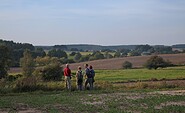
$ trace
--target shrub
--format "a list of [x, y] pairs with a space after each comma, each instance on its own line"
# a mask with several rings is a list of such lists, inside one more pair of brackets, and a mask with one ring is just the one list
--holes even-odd
[[71, 63], [75, 63], [76, 62], [72, 59], [60, 58], [60, 63], [63, 64]]
[[127, 61], [125, 61], [122, 65], [123, 69], [131, 69], [132, 67], [132, 63]]
[[15, 90], [20, 92], [29, 91], [33, 91], [37, 90], [37, 84], [36, 86], [37, 81], [35, 76], [26, 76], [28, 77], [24, 77], [17, 80], [15, 86]]
[[84, 55], [86, 56], [82, 56], [80, 60], [80, 62], [88, 61], [90, 56], [91, 55]]
[[75, 62], [79, 62], [81, 57], [82, 57], [82, 56], [79, 52], [75, 54], [74, 59]]
[[72, 52], [71, 51], [70, 56], [75, 56], [76, 52]]
[[100, 52], [98, 51], [93, 54], [95, 55], [93, 55], [96, 60], [100, 59], [104, 59], [104, 55]]
[[171, 62], [167, 61], [165, 61], [162, 57], [158, 56], [152, 56], [151, 58], [147, 60], [147, 61], [144, 65], [146, 68], [151, 69], [156, 69], [160, 67], [162, 68], [170, 66], [172, 66]]
[[121, 54], [118, 50], [114, 55], [115, 58], [121, 57]]
[[44, 80], [49, 81], [51, 80], [58, 81], [62, 79], [63, 72], [63, 68], [59, 65], [61, 64], [56, 64], [58, 63], [54, 64], [51, 64], [46, 66], [41, 69], [41, 75]]

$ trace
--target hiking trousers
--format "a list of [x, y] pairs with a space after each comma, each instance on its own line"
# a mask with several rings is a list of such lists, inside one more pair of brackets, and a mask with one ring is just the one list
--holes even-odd
[[65, 76], [65, 84], [67, 89], [70, 90], [71, 90], [71, 77], [69, 76]]
[[89, 84], [90, 88], [91, 91], [93, 88], [93, 79], [91, 78], [87, 78], [85, 82], [85, 88], [87, 88], [87, 84]]
[[83, 90], [83, 85], [81, 84], [79, 85], [77, 85], [77, 89], [81, 91]]

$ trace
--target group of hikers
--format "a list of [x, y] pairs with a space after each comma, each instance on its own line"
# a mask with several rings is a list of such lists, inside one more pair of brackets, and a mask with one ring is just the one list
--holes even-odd
[[[93, 88], [93, 84], [95, 80], [94, 79], [95, 75], [95, 71], [94, 71], [92, 66], [90, 64], [90, 66], [87, 64], [84, 65], [85, 69], [83, 73], [82, 69], [83, 68], [79, 66], [77, 71], [76, 74], [76, 79], [77, 89], [79, 90], [83, 90], [83, 84], [84, 82], [83, 82], [85, 78], [85, 81], [84, 87], [86, 90], [88, 85], [89, 85], [89, 89], [92, 90]], [[66, 64], [66, 68], [65, 66], [64, 70], [65, 84], [67, 89], [70, 90], [71, 90], [71, 78], [72, 76], [70, 67], [69, 69], [69, 64]]]

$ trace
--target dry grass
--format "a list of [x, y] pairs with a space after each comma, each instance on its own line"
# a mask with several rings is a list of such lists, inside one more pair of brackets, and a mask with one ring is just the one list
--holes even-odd
[[117, 86], [117, 90], [119, 86], [120, 87], [124, 89], [124, 88], [127, 89], [162, 89], [169, 88], [167, 89], [173, 88], [171, 89], [176, 88], [184, 88], [185, 86], [185, 80], [171, 80], [165, 81], [166, 80], [162, 81], [150, 81], [140, 82], [136, 82], [120, 83], [115, 83], [114, 85], [115, 89]]

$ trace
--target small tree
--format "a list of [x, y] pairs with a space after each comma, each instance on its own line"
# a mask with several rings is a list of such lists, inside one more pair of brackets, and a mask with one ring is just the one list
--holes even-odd
[[125, 61], [122, 65], [123, 69], [131, 69], [132, 67], [132, 63], [128, 61]]
[[90, 56], [91, 55], [85, 55], [81, 57], [80, 62], [88, 61]]
[[76, 52], [72, 52], [71, 51], [70, 56], [75, 56]]
[[79, 52], [75, 54], [74, 59], [75, 62], [79, 62], [80, 58], [81, 59], [82, 56]]
[[156, 69], [160, 67], [162, 68], [167, 67], [172, 65], [169, 61], [165, 61], [162, 57], [158, 56], [152, 56], [151, 58], [147, 60], [147, 61], [144, 65], [146, 68], [151, 69]]
[[114, 55], [115, 58], [121, 57], [121, 54], [118, 50]]
[[104, 57], [107, 59], [112, 58], [114, 57], [110, 54], [108, 53], [110, 52], [105, 52]]
[[101, 52], [97, 51], [96, 53], [95, 51], [94, 57], [96, 60], [100, 59], [104, 59], [104, 56]]
[[23, 58], [21, 58], [20, 63], [22, 67], [23, 75], [27, 76], [31, 76], [34, 70], [35, 63], [32, 57], [31, 52], [27, 49], [26, 49], [23, 54]]

